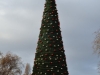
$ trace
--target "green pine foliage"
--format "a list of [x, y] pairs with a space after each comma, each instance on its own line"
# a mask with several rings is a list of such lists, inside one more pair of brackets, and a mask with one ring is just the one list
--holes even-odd
[[36, 50], [35, 58], [34, 62], [33, 71], [32, 75], [68, 75], [68, 72], [66, 60], [65, 51], [63, 46], [62, 35], [61, 37], [60, 23], [58, 19], [58, 14], [57, 12], [55, 0], [46, 0], [45, 7], [44, 9], [42, 22], [40, 30], [39, 38], [38, 43]]

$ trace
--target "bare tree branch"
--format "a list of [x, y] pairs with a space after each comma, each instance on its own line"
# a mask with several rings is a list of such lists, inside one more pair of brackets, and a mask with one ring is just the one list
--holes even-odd
[[96, 33], [95, 41], [94, 39], [93, 46], [94, 52], [98, 54], [99, 56], [100, 54], [100, 30], [96, 31], [98, 32], [94, 32]]
[[21, 58], [16, 55], [15, 55], [10, 52], [9, 52], [4, 56], [3, 54], [2, 57], [0, 59], [0, 75], [21, 75], [22, 71], [21, 68], [22, 70], [23, 65], [21, 61]]
[[25, 70], [24, 75], [31, 75], [31, 70], [29, 62], [28, 64], [27, 62]]

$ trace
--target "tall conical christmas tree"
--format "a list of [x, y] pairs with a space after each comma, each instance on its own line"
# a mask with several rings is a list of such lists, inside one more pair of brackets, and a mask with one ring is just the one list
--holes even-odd
[[36, 50], [35, 58], [34, 62], [33, 71], [32, 75], [68, 75], [68, 72], [66, 60], [65, 51], [63, 45], [63, 43], [61, 35], [60, 27], [60, 23], [58, 19], [58, 14], [57, 12], [55, 0], [46, 0], [45, 6], [43, 14], [42, 24], [41, 25], [39, 39], [37, 45], [38, 43]]

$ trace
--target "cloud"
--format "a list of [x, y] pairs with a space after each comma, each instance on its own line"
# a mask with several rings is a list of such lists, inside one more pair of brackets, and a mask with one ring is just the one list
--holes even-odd
[[[61, 24], [61, 28], [64, 45], [66, 57], [67, 58], [66, 60], [68, 64], [68, 69], [71, 75], [77, 75], [81, 74], [86, 75], [97, 75], [96, 71], [98, 59], [93, 55], [92, 42], [93, 41], [95, 36], [94, 33], [95, 31], [99, 29], [100, 25], [100, 20], [99, 22], [100, 16], [100, 11], [99, 9], [100, 5], [100, 1], [94, 0], [66, 0], [60, 1], [62, 0], [56, 0], [59, 17], [59, 19]], [[41, 23], [44, 7], [45, 0], [44, 1], [34, 0], [8, 0], [10, 1], [5, 0], [4, 1], [0, 1], [0, 50], [4, 52], [5, 54], [7, 51], [11, 51], [16, 54], [22, 57], [23, 62], [25, 63], [29, 62], [33, 67], [33, 60], [35, 55], [38, 38], [39, 33], [40, 31], [39, 29], [41, 25]]]

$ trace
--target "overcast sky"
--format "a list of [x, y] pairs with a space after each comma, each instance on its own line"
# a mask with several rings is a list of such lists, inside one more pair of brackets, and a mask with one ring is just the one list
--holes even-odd
[[[93, 54], [93, 50], [92, 47], [95, 36], [94, 32], [98, 30], [100, 27], [100, 0], [56, 0], [57, 7], [59, 15], [60, 25], [61, 23], [61, 29], [63, 38], [65, 52], [67, 60], [66, 59], [68, 67], [69, 75], [98, 75], [97, 70], [97, 65], [99, 60], [96, 54]], [[8, 52], [6, 51], [10, 51], [13, 53], [19, 55], [22, 59], [23, 63], [27, 63], [27, 62], [31, 64], [31, 67], [33, 67], [33, 60], [35, 55], [38, 38], [39, 33], [41, 24], [42, 16], [43, 13], [45, 0], [0, 0], [0, 51], [4, 53]]]

